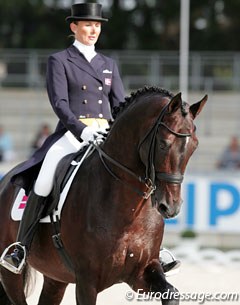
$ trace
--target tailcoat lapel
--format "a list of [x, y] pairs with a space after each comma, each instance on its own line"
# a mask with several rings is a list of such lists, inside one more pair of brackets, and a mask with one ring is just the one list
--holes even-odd
[[104, 77], [103, 77], [104, 75], [103, 74], [104, 66], [106, 66], [106, 63], [104, 59], [100, 54], [96, 54], [96, 55], [91, 61], [91, 63], [90, 63], [93, 68], [98, 75], [102, 82], [104, 82]]
[[68, 60], [74, 64], [79, 68], [89, 74], [93, 77], [101, 81], [102, 83], [102, 78], [93, 67], [84, 57], [74, 46], [70, 46], [68, 49], [68, 51], [69, 55]]

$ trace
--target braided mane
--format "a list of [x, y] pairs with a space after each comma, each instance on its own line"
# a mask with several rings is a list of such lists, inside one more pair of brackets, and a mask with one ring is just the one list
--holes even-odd
[[144, 87], [139, 89], [134, 92], [131, 93], [130, 96], [125, 97], [125, 102], [121, 102], [119, 105], [119, 106], [113, 108], [113, 118], [115, 119], [132, 104], [136, 101], [138, 97], [147, 94], [159, 94], [165, 97], [165, 96], [171, 98], [174, 96], [173, 93], [172, 93], [165, 89], [155, 86], [144, 86]]

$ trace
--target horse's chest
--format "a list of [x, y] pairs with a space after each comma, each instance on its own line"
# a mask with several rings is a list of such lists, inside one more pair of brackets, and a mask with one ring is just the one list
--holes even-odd
[[160, 244], [159, 247], [156, 242], [155, 238], [153, 238], [152, 234], [143, 234], [143, 232], [135, 232], [132, 235], [130, 231], [129, 233], [125, 233], [123, 237], [118, 241], [113, 257], [114, 265], [121, 265], [130, 266], [134, 264], [149, 260], [152, 256], [157, 246], [159, 251]]
[[128, 274], [134, 272], [141, 265], [146, 265], [150, 260], [158, 258], [159, 254], [160, 246], [163, 234], [163, 222], [161, 216], [156, 212], [152, 209], [147, 210], [147, 206], [143, 211], [145, 213], [140, 213], [129, 226], [125, 227], [124, 230], [114, 234], [111, 239], [114, 243], [112, 244], [111, 251], [109, 258], [111, 262], [113, 270], [115, 274], [123, 273]]

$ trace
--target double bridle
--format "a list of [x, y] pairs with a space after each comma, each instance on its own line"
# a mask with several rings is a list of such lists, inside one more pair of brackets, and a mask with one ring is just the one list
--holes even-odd
[[[154, 146], [155, 148], [156, 137], [159, 126], [166, 128], [169, 132], [178, 137], [189, 137], [192, 135], [188, 133], [180, 133], [175, 131], [168, 126], [162, 121], [168, 106], [168, 103], [162, 109], [158, 118], [153, 126], [150, 130], [144, 137], [139, 146], [138, 149], [139, 150], [143, 142], [149, 137], [151, 137], [150, 142], [148, 157], [148, 163], [146, 167], [146, 172], [145, 177], [138, 176], [131, 170], [124, 165], [114, 159], [106, 153], [97, 145], [93, 144], [98, 152], [101, 161], [107, 171], [116, 179], [125, 185], [133, 190], [145, 199], [147, 199], [153, 194], [156, 189], [155, 181], [155, 177], [160, 180], [175, 184], [181, 184], [183, 180], [184, 176], [180, 173], [174, 174], [155, 171], [154, 163], [155, 151]], [[129, 183], [120, 179], [110, 168], [106, 163], [105, 159], [115, 165], [119, 168], [123, 170], [135, 178], [140, 182], [144, 184], [147, 189], [145, 192], [143, 192], [135, 188]]]

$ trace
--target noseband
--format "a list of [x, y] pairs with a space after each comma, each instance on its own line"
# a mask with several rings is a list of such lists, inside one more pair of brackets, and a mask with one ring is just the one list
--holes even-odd
[[[92, 144], [98, 152], [101, 161], [108, 172], [116, 179], [133, 190], [140, 195], [145, 199], [147, 199], [153, 194], [156, 189], [155, 178], [159, 180], [166, 181], [167, 183], [180, 184], [182, 183], [184, 177], [181, 173], [174, 174], [155, 171], [154, 162], [154, 150], [158, 128], [161, 126], [167, 129], [169, 132], [178, 137], [190, 137], [192, 134], [184, 133], [180, 133], [175, 131], [168, 126], [162, 121], [167, 109], [168, 104], [163, 107], [158, 118], [153, 126], [140, 143], [138, 150], [139, 150], [144, 141], [149, 137], [151, 137], [148, 156], [148, 163], [146, 167], [146, 172], [145, 177], [138, 176], [128, 168], [112, 158], [101, 149], [98, 145]], [[144, 184], [147, 189], [145, 192], [142, 192], [132, 186], [132, 185], [125, 181], [123, 181], [117, 176], [114, 173], [106, 163], [104, 159], [108, 160], [113, 164], [120, 168], [135, 178], [140, 182]]]

